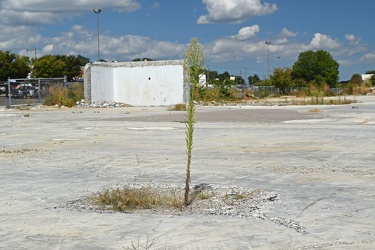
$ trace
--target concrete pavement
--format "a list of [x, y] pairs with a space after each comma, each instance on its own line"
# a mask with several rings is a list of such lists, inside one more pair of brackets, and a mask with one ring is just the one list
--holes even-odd
[[[164, 107], [138, 107], [103, 109], [64, 109], [0, 110], [0, 216], [0, 249], [123, 249], [139, 244], [152, 244], [152, 249], [375, 249], [375, 243], [375, 138], [375, 97], [357, 97], [358, 103], [339, 106], [281, 106], [259, 107], [252, 106], [214, 107], [198, 107], [192, 166], [192, 184], [207, 183], [221, 185], [232, 185], [278, 193], [280, 199], [265, 211], [266, 218], [236, 218], [221, 216], [193, 215], [170, 215], [111, 213], [100, 213], [67, 209], [67, 203], [91, 194], [106, 186], [127, 182], [183, 184], [185, 174], [184, 113], [168, 110]], [[302, 233], [283, 225], [283, 221], [294, 222], [304, 227], [306, 232]]]

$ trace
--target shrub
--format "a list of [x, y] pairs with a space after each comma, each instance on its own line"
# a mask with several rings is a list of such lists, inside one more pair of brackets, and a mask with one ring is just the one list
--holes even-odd
[[54, 85], [49, 88], [49, 92], [48, 96], [44, 99], [43, 104], [51, 106], [52, 105], [58, 105], [59, 107], [64, 106], [69, 107], [73, 107], [77, 101], [78, 101], [84, 98], [84, 88], [82, 84], [76, 84], [72, 85], [72, 88], [63, 87], [55, 85]]

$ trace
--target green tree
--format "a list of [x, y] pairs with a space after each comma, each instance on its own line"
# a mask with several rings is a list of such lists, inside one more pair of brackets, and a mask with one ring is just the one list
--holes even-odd
[[272, 84], [276, 87], [280, 89], [281, 93], [286, 93], [286, 88], [291, 87], [292, 87], [293, 83], [292, 78], [292, 69], [288, 67], [284, 68], [275, 68], [273, 73], [271, 76], [271, 78]]
[[156, 61], [150, 58], [141, 58], [143, 59], [139, 58], [133, 59], [134, 63], [136, 61]]
[[91, 63], [91, 60], [88, 58], [84, 57], [80, 55], [78, 55], [77, 58], [79, 61], [80, 62], [80, 66], [85, 66], [86, 64]]
[[59, 60], [63, 61], [65, 63], [64, 76], [67, 76], [67, 80], [70, 81], [71, 81], [80, 74], [81, 69], [82, 65], [83, 67], [81, 59], [75, 56], [71, 55], [68, 56], [64, 55], [55, 55], [56, 59]]
[[353, 74], [351, 78], [350, 83], [354, 84], [359, 85], [362, 83], [363, 83], [362, 77], [358, 74]]
[[245, 84], [245, 81], [242, 76], [235, 76], [236, 81], [235, 79], [236, 84]]
[[253, 85], [257, 83], [261, 82], [261, 80], [257, 74], [252, 75], [254, 76], [250, 76], [247, 78], [250, 85]]
[[194, 99], [198, 99], [199, 81], [199, 75], [204, 72], [204, 60], [205, 60], [203, 52], [197, 38], [191, 38], [189, 47], [185, 53], [184, 58], [184, 69], [187, 73], [188, 71], [187, 78], [191, 86], [190, 89], [190, 93], [187, 112], [186, 133], [186, 149], [187, 157], [186, 176], [185, 183], [184, 202], [187, 206], [189, 202], [190, 178], [190, 170], [192, 155], [193, 141], [195, 108]]
[[35, 77], [45, 78], [49, 78], [67, 76], [68, 81], [70, 81], [76, 77], [80, 75], [81, 67], [85, 65], [85, 63], [90, 60], [81, 56], [65, 55], [46, 55], [34, 60], [34, 64], [33, 75]]
[[58, 56], [49, 55], [45, 55], [35, 60], [33, 70], [33, 76], [37, 78], [46, 78], [61, 77], [65, 75], [66, 73], [66, 68], [67, 66], [65, 62]]
[[225, 82], [223, 81], [228, 80], [230, 79], [230, 75], [226, 70], [224, 73], [218, 74], [218, 77], [220, 82]]
[[0, 51], [0, 80], [5, 81], [9, 78], [26, 78], [28, 74], [30, 71], [29, 62], [29, 58], [25, 56], [20, 56], [10, 52], [11, 51]]
[[320, 85], [326, 83], [332, 87], [336, 85], [339, 79], [339, 65], [333, 58], [329, 52], [321, 50], [315, 52], [310, 50], [305, 52], [300, 53], [298, 59], [294, 64], [292, 68], [293, 71], [292, 74], [293, 79], [303, 79], [307, 82], [315, 81]]
[[219, 75], [217, 71], [212, 71], [208, 70], [208, 82], [210, 83], [211, 81], [215, 81], [218, 76]]

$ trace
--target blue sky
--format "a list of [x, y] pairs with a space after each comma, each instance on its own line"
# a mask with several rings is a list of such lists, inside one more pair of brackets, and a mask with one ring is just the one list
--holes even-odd
[[364, 73], [369, 70], [375, 70], [375, 36], [372, 17], [375, 6], [375, 1], [371, 0], [354, 1], [350, 0], [271, 0], [267, 1], [257, 0], [143, 0], [0, 0], [0, 50], [10, 50], [16, 54], [34, 56], [34, 49], [37, 49], [37, 57], [47, 54], [66, 54], [81, 55], [89, 58], [94, 62], [97, 58], [97, 42], [96, 15], [91, 9], [100, 7], [103, 11], [99, 14], [100, 28], [100, 50], [102, 59], [124, 61], [145, 57], [157, 60], [172, 59], [182, 59], [191, 37], [197, 37], [205, 53], [206, 63], [210, 70], [215, 70], [221, 73], [228, 70], [229, 74], [247, 76], [257, 74], [262, 78], [267, 77], [268, 63], [268, 48], [264, 41], [271, 41], [270, 50], [270, 67], [272, 72], [274, 67], [291, 67], [301, 52], [320, 49], [328, 51], [340, 65], [340, 80], [347, 80], [355, 73]]

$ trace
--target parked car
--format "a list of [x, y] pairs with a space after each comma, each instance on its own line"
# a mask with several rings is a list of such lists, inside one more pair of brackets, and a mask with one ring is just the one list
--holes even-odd
[[38, 95], [38, 89], [34, 86], [30, 84], [21, 84], [12, 89], [11, 92], [13, 98], [24, 98], [22, 99], [31, 98], [36, 98]]

